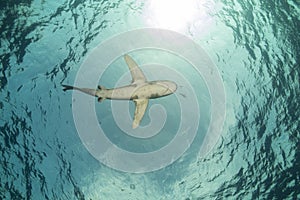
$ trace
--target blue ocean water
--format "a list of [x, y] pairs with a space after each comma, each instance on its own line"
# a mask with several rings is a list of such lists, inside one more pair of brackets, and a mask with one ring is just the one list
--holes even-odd
[[[300, 132], [299, 114], [300, 90], [299, 84], [300, 42], [300, 4], [297, 0], [277, 1], [220, 0], [210, 1], [167, 1], [167, 5], [151, 1], [82, 1], [78, 0], [54, 1], [13, 1], [1, 2], [0, 29], [0, 58], [1, 62], [0, 75], [0, 152], [0, 199], [177, 199], [300, 199]], [[89, 153], [81, 141], [74, 124], [72, 112], [72, 94], [62, 92], [61, 83], [73, 83], [80, 65], [95, 47], [113, 35], [130, 30], [145, 27], [154, 27], [170, 29], [181, 33], [192, 39], [206, 51], [217, 67], [223, 80], [226, 94], [226, 116], [222, 133], [214, 149], [205, 158], [197, 158], [194, 151], [197, 141], [182, 159], [163, 169], [149, 173], [135, 174], [117, 171], [102, 164]], [[114, 62], [101, 82], [108, 87], [112, 86], [127, 69], [123, 68], [112, 73]], [[105, 102], [98, 107], [97, 114], [102, 124], [108, 123], [111, 110], [107, 109], [110, 102]], [[130, 139], [116, 136], [113, 131], [110, 139], [128, 150], [135, 150], [129, 143], [121, 143]], [[183, 70], [187, 78], [193, 80], [193, 72]], [[144, 149], [153, 150], [153, 146], [148, 141]], [[162, 139], [172, 139], [171, 133], [167, 138], [158, 138], [164, 144], [168, 142]], [[191, 82], [195, 89], [203, 82]], [[136, 53], [138, 62], [142, 62], [143, 56]], [[205, 117], [205, 106], [200, 102], [203, 107], [201, 111]], [[168, 128], [177, 128], [167, 121]], [[168, 106], [168, 99], [161, 100]], [[205, 90], [204, 86], [199, 94]], [[133, 104], [130, 109], [133, 113]]]

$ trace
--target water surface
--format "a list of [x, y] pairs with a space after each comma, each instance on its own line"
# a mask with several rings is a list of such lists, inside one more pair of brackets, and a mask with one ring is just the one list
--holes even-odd
[[[300, 179], [300, 133], [299, 113], [300, 91], [299, 84], [300, 42], [299, 27], [300, 5], [298, 1], [244, 1], [238, 0], [188, 1], [184, 4], [172, 3], [160, 5], [155, 1], [63, 1], [26, 1], [1, 2], [0, 29], [1, 36], [0, 98], [1, 117], [0, 122], [0, 164], [0, 199], [205, 199], [300, 199], [299, 183]], [[226, 118], [221, 139], [206, 158], [197, 158], [192, 150], [189, 155], [194, 155], [189, 159], [183, 158], [171, 165], [159, 171], [143, 174], [134, 174], [119, 172], [104, 166], [91, 156], [80, 141], [73, 120], [71, 105], [72, 101], [71, 94], [62, 93], [61, 83], [73, 83], [81, 63], [93, 48], [113, 35], [130, 30], [144, 27], [154, 27], [170, 29], [185, 34], [204, 48], [220, 71], [226, 92]], [[110, 73], [111, 79], [102, 81], [108, 86], [117, 81], [119, 74]], [[112, 136], [112, 140], [117, 142], [119, 138]], [[193, 78], [192, 74], [186, 73], [187, 77]], [[104, 110], [106, 104], [98, 106]]]

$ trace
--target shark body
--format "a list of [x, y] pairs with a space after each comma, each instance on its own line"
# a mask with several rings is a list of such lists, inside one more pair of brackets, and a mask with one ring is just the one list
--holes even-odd
[[117, 100], [130, 100], [134, 101], [135, 105], [135, 110], [133, 123], [132, 128], [138, 127], [144, 115], [148, 105], [149, 99], [153, 99], [169, 95], [175, 92], [177, 88], [176, 83], [167, 80], [153, 81], [147, 81], [146, 77], [133, 59], [129, 55], [125, 55], [124, 58], [129, 68], [132, 77], [132, 81], [130, 85], [125, 86], [116, 88], [108, 89], [99, 85], [97, 89], [82, 88], [66, 85], [61, 85], [64, 87], [63, 91], [70, 90], [77, 90], [90, 95], [98, 98], [98, 102], [101, 102], [106, 99]]

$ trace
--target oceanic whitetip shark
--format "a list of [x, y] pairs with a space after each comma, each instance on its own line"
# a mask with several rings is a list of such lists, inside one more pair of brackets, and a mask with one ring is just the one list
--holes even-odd
[[178, 86], [174, 82], [165, 80], [155, 81], [147, 81], [143, 73], [136, 63], [129, 55], [125, 55], [124, 58], [129, 68], [132, 77], [132, 81], [130, 85], [125, 86], [116, 88], [108, 89], [99, 85], [97, 89], [82, 88], [66, 85], [61, 85], [64, 87], [63, 91], [70, 90], [77, 90], [82, 92], [93, 96], [98, 97], [98, 102], [101, 102], [106, 99], [125, 100], [133, 100], [135, 104], [135, 109], [134, 118], [132, 126], [133, 129], [139, 126], [140, 122], [142, 119], [147, 108], [150, 99], [158, 98], [169, 95], [175, 92]]

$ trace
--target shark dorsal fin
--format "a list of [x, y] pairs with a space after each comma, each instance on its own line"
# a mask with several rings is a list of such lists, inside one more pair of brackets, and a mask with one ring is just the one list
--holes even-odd
[[132, 78], [132, 83], [141, 82], [146, 82], [146, 80], [145, 76], [141, 70], [138, 66], [137, 64], [129, 55], [125, 54], [124, 57], [125, 60], [130, 70], [130, 71]]

